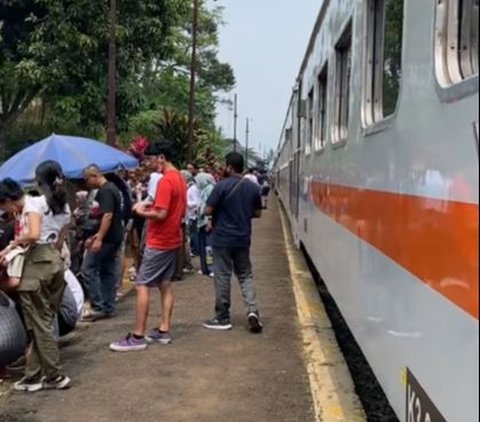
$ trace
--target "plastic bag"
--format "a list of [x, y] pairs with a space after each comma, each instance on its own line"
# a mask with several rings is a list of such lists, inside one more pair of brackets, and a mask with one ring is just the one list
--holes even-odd
[[25, 352], [27, 339], [25, 329], [23, 324], [12, 300], [4, 293], [0, 291], [0, 368], [9, 365], [22, 356]]

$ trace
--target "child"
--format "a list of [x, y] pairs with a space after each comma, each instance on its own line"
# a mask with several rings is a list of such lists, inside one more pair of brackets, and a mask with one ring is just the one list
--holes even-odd
[[0, 262], [2, 266], [6, 267], [7, 278], [5, 282], [5, 286], [8, 291], [16, 289], [19, 286], [23, 272], [24, 263], [25, 261], [25, 255], [26, 249], [20, 246], [15, 246], [15, 242], [10, 245], [4, 251], [0, 252]]
[[21, 245], [16, 243], [16, 239], [28, 233], [28, 223], [27, 216], [23, 213], [15, 215], [15, 240], [8, 245], [4, 250], [0, 252], [0, 265], [6, 268], [7, 278], [5, 285], [6, 290], [14, 290], [19, 286], [23, 273], [23, 269], [25, 261], [25, 254], [29, 248], [25, 248]]

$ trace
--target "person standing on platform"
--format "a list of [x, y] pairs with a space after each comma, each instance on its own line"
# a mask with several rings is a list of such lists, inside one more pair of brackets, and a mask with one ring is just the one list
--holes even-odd
[[199, 168], [197, 164], [192, 162], [187, 164], [187, 170], [193, 177], [194, 178], [198, 175], [199, 171]]
[[[159, 166], [162, 170], [163, 176], [159, 183], [154, 203], [151, 207], [141, 202], [134, 207], [135, 212], [148, 220], [145, 252], [137, 278], [136, 285], [137, 300], [136, 305], [136, 329], [125, 338], [110, 345], [111, 351], [120, 352], [140, 351], [147, 348], [147, 344], [168, 344], [172, 343], [171, 330], [171, 321], [174, 304], [174, 295], [172, 281], [175, 274], [178, 254], [183, 242], [182, 235], [182, 221], [186, 213], [187, 205], [187, 189], [186, 184], [180, 172], [172, 165], [173, 153], [173, 146], [168, 142], [161, 142], [156, 145], [159, 158]], [[161, 296], [162, 312], [159, 326], [146, 336], [146, 328], [150, 304], [150, 288], [159, 288]]]
[[192, 254], [196, 256], [199, 255], [198, 240], [198, 230], [197, 223], [199, 210], [201, 202], [201, 194], [200, 190], [197, 185], [196, 181], [193, 176], [191, 182], [188, 186], [187, 197], [187, 212], [188, 226], [190, 241], [190, 249]]
[[158, 183], [162, 179], [163, 175], [160, 168], [160, 164], [158, 159], [154, 156], [155, 157], [151, 157], [151, 164], [152, 172], [149, 179], [148, 186], [148, 194], [147, 201], [152, 203], [155, 199]]
[[244, 177], [245, 178], [249, 180], [253, 183], [258, 187], [260, 187], [259, 181], [254, 169], [249, 169], [247, 173]]
[[208, 200], [213, 191], [216, 184], [214, 177], [210, 174], [204, 173], [198, 175], [196, 179], [198, 188], [200, 191], [200, 203], [197, 222], [198, 230], [198, 245], [201, 268], [199, 274], [209, 277], [213, 277], [213, 266], [211, 248], [211, 239], [209, 227], [210, 218], [206, 213]]
[[26, 253], [22, 277], [17, 290], [26, 328], [31, 342], [26, 358], [25, 376], [12, 387], [16, 391], [33, 393], [43, 389], [62, 390], [69, 387], [71, 379], [61, 374], [59, 347], [54, 335], [54, 318], [59, 309], [65, 286], [63, 264], [60, 251], [71, 220], [71, 211], [67, 201], [67, 192], [65, 186], [65, 178], [61, 167], [56, 161], [46, 161], [36, 168], [36, 182], [42, 193], [38, 198], [21, 195], [21, 187], [11, 180], [2, 183], [4, 194], [1, 207], [8, 212], [21, 213], [26, 219], [25, 225], [28, 229], [15, 239], [14, 244], [29, 248]]
[[91, 165], [84, 170], [84, 177], [87, 184], [91, 189], [98, 189], [95, 200], [98, 202], [101, 215], [100, 224], [97, 233], [86, 242], [87, 251], [84, 259], [82, 271], [91, 305], [91, 311], [84, 316], [83, 320], [87, 322], [93, 322], [99, 319], [115, 317], [116, 307], [116, 299], [118, 276], [118, 263], [117, 256], [124, 239], [123, 204], [123, 198], [121, 193], [114, 183], [108, 181], [96, 165]]
[[249, 180], [242, 177], [244, 166], [244, 160], [241, 154], [233, 152], [226, 156], [226, 176], [214, 189], [207, 202], [206, 214], [212, 216], [212, 242], [215, 267], [214, 280], [216, 298], [215, 303], [215, 317], [202, 325], [206, 328], [216, 330], [230, 330], [232, 326], [230, 319], [231, 293], [231, 277], [234, 272], [239, 281], [244, 302], [247, 309], [247, 319], [251, 333], [260, 333], [264, 329], [258, 311], [250, 253], [252, 226], [252, 218], [261, 218], [262, 206], [260, 191], [257, 185]]

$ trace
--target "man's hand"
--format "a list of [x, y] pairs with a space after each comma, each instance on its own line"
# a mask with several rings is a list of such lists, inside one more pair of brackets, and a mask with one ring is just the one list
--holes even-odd
[[211, 233], [213, 230], [213, 224], [211, 220], [209, 220], [206, 227], [206, 231], [207, 233]]
[[103, 244], [102, 240], [95, 236], [93, 239], [93, 241], [90, 247], [90, 251], [94, 253], [99, 253], [101, 249]]
[[134, 205], [133, 209], [134, 210], [132, 211], [141, 216], [151, 208], [151, 206], [149, 203], [143, 202], [138, 202], [138, 203]]

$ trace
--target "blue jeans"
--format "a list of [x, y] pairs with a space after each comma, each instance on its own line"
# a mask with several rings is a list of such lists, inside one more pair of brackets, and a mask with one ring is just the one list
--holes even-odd
[[118, 252], [121, 244], [104, 243], [99, 253], [95, 253], [87, 251], [84, 259], [82, 271], [86, 291], [90, 300], [92, 310], [107, 315], [114, 314], [116, 307], [116, 299], [117, 283], [119, 274], [118, 269]]
[[211, 245], [211, 237], [206, 230], [206, 226], [198, 229], [198, 249], [200, 260], [202, 274], [208, 276], [213, 272], [213, 268], [207, 263], [207, 247]]

